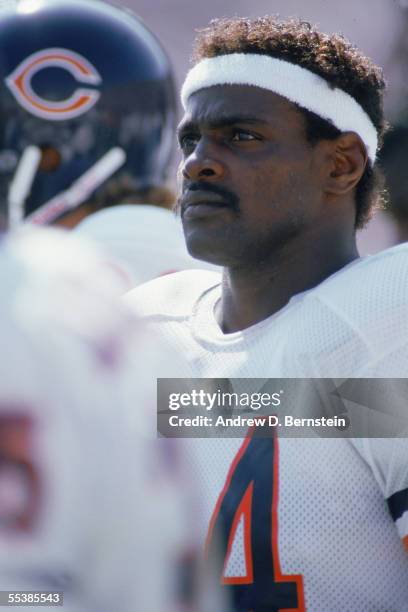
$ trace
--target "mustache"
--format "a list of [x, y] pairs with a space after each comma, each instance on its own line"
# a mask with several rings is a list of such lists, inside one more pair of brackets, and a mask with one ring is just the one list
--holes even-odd
[[205, 182], [196, 181], [190, 183], [181, 196], [178, 197], [174, 210], [178, 214], [182, 214], [184, 211], [183, 200], [186, 192], [202, 191], [212, 193], [220, 196], [225, 202], [234, 212], [238, 213], [240, 209], [239, 204], [239, 199], [237, 195], [231, 191], [223, 187]]

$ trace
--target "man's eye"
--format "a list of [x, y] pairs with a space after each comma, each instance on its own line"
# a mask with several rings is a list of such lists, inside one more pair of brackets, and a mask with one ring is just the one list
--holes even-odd
[[179, 143], [181, 149], [184, 150], [189, 150], [194, 149], [197, 145], [199, 140], [199, 136], [197, 135], [188, 134], [181, 137]]
[[231, 141], [236, 142], [248, 142], [252, 141], [257, 140], [257, 139], [255, 135], [245, 131], [239, 130], [234, 131]]

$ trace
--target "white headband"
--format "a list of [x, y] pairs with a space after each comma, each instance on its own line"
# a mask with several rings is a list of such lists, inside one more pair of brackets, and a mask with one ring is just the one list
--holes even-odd
[[341, 89], [332, 86], [323, 78], [304, 68], [286, 61], [259, 54], [251, 54], [235, 53], [204, 59], [194, 66], [188, 73], [181, 91], [182, 105], [186, 108], [188, 98], [198, 90], [216, 85], [233, 84], [256, 86], [276, 93], [329, 121], [342, 132], [351, 131], [357, 133], [365, 145], [369, 159], [374, 165], [378, 141], [376, 128], [367, 114], [354, 98]]

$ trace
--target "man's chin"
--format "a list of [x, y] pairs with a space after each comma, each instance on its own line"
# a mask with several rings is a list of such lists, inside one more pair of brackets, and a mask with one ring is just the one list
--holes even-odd
[[192, 247], [190, 248], [187, 244], [187, 249], [189, 253], [193, 258], [204, 262], [213, 264], [219, 266], [224, 266], [224, 261], [223, 257], [219, 254], [210, 249], [206, 248]]
[[217, 242], [201, 236], [186, 234], [186, 246], [189, 253], [193, 258], [219, 266], [224, 266], [227, 262], [226, 254], [222, 250], [221, 245], [217, 245]]

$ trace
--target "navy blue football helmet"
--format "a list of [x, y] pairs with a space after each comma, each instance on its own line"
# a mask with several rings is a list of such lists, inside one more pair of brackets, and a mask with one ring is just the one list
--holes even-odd
[[169, 60], [157, 39], [134, 14], [97, 0], [23, 0], [18, 3], [11, 2], [0, 10], [0, 72], [1, 76], [0, 105], [1, 144], [0, 155], [0, 196], [2, 204], [10, 198], [10, 187], [18, 174], [23, 180], [23, 195], [17, 195], [24, 210], [21, 216], [28, 216], [47, 203], [56, 203], [51, 212], [36, 222], [49, 222], [104, 189], [110, 178], [119, 178], [132, 192], [163, 184], [172, 152], [176, 115], [174, 84]]

